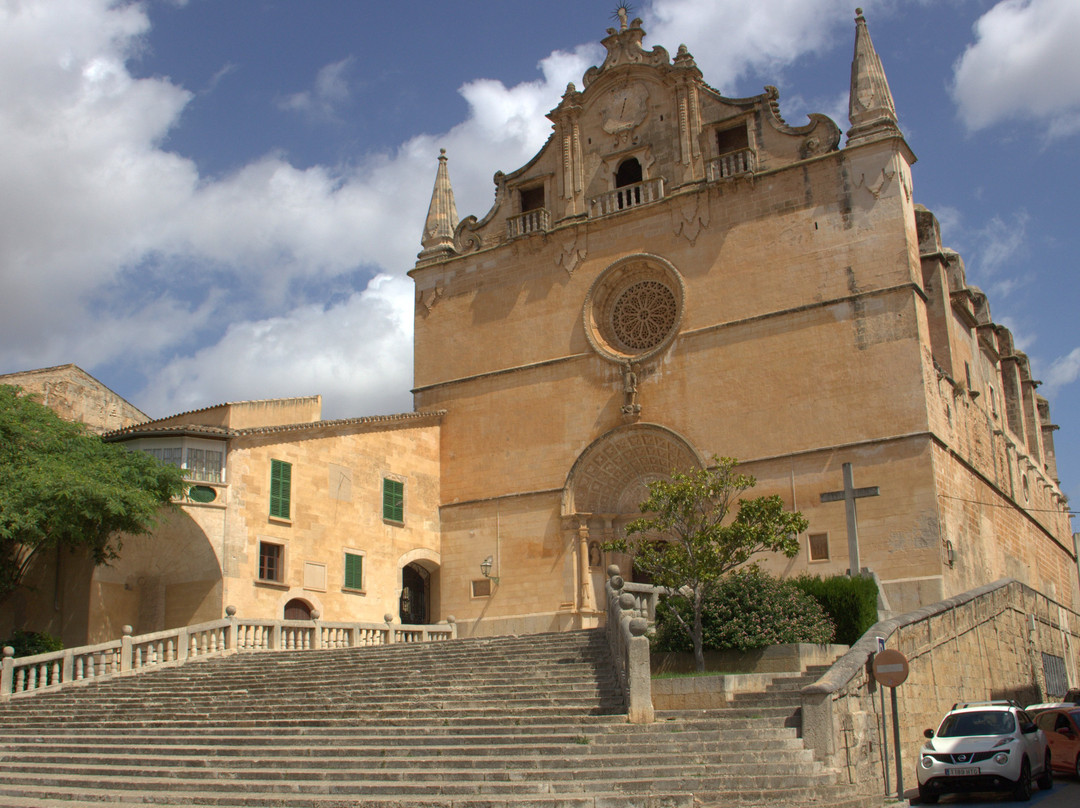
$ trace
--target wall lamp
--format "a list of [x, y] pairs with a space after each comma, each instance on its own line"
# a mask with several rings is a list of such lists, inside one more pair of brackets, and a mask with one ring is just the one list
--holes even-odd
[[489, 554], [480, 565], [482, 575], [498, 584], [500, 580], [498, 576], [492, 576], [491, 572], [493, 564], [493, 557]]

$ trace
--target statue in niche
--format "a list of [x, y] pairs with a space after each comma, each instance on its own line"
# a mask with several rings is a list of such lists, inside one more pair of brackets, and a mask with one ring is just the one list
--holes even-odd
[[638, 381], [636, 370], [634, 365], [627, 360], [622, 366], [623, 378], [624, 403], [621, 409], [624, 414], [629, 415], [638, 415], [641, 411], [641, 405], [637, 403]]
[[600, 543], [596, 541], [594, 541], [589, 544], [589, 565], [594, 568], [601, 567], [603, 563], [603, 560]]

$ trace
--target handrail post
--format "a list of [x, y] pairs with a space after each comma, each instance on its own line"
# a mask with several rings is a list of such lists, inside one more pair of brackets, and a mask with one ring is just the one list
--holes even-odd
[[10, 697], [12, 692], [13, 680], [14, 656], [14, 648], [6, 645], [3, 649], [3, 659], [0, 665], [0, 700], [5, 700]]
[[239, 651], [239, 639], [238, 622], [236, 616], [236, 607], [228, 604], [225, 609], [225, 613], [229, 623], [226, 632], [226, 648], [234, 651]]
[[311, 646], [313, 650], [322, 648], [322, 631], [319, 622], [318, 623], [321, 613], [317, 610], [311, 610], [311, 618], [314, 627], [313, 632], [312, 644]]
[[133, 627], [125, 624], [122, 628], [123, 635], [121, 639], [120, 658], [120, 672], [126, 672], [132, 670], [132, 639]]
[[386, 625], [386, 643], [391, 644], [395, 642], [395, 632], [392, 625], [393, 617], [389, 612], [384, 615], [384, 621]]
[[456, 639], [458, 635], [457, 631], [456, 618], [452, 615], [447, 616], [447, 622], [450, 628], [451, 632], [451, 639]]
[[185, 663], [189, 655], [190, 645], [190, 639], [187, 627], [180, 627], [178, 631], [176, 653], [176, 659], [178, 663]]
[[74, 676], [74, 649], [65, 649], [62, 664], [62, 668], [61, 681], [65, 683], [72, 681]]

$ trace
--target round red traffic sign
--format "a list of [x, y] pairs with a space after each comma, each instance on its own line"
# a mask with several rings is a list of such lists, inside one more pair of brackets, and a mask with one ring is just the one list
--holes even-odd
[[892, 649], [887, 649], [875, 654], [872, 665], [873, 669], [873, 674], [877, 682], [885, 686], [894, 688], [900, 685], [907, 679], [909, 672], [909, 662], [902, 652]]

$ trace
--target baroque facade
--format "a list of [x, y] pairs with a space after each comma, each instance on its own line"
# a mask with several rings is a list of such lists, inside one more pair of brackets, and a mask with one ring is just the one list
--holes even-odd
[[[943, 247], [934, 215], [916, 204], [911, 169], [915, 157], [903, 138], [884, 71], [859, 13], [851, 80], [849, 131], [820, 114], [798, 128], [782, 120], [775, 87], [754, 98], [726, 98], [706, 84], [690, 53], [644, 48], [641, 22], [623, 20], [603, 41], [608, 55], [549, 113], [554, 133], [535, 158], [513, 173], [495, 175], [496, 203], [483, 218], [457, 219], [445, 154], [440, 164], [415, 278], [415, 408], [446, 410], [442, 428], [442, 574], [447, 581], [466, 581], [481, 556], [493, 555], [503, 588], [481, 607], [463, 584], [444, 587], [444, 608], [461, 618], [520, 615], [536, 628], [590, 622], [607, 562], [600, 546], [636, 514], [648, 482], [672, 470], [707, 465], [714, 455], [738, 457], [759, 482], [755, 493], [776, 493], [811, 522], [799, 559], [764, 559], [778, 573], [844, 574], [852, 564], [878, 575], [892, 611], [907, 610], [1010, 575], [1070, 604], [1077, 596], [1076, 555], [1064, 498], [1057, 478], [1049, 410], [1007, 328], [993, 322], [985, 294], [967, 284], [959, 255]], [[837, 503], [842, 487], [864, 496]]]
[[[911, 151], [902, 136], [886, 78], [861, 13], [857, 19], [848, 132], [821, 114], [798, 128], [782, 120], [777, 89], [749, 98], [726, 98], [707, 84], [689, 52], [644, 48], [641, 21], [622, 19], [603, 41], [608, 55], [550, 112], [553, 136], [525, 167], [495, 176], [495, 204], [483, 218], [458, 218], [445, 154], [440, 156], [415, 279], [414, 413], [325, 422], [318, 397], [226, 404], [168, 418], [116, 424], [105, 437], [186, 467], [195, 487], [155, 537], [128, 540], [119, 563], [93, 571], [78, 585], [65, 640], [114, 638], [125, 622], [139, 633], [219, 617], [230, 604], [245, 616], [432, 623], [455, 616], [461, 634], [545, 631], [597, 624], [605, 566], [617, 562], [630, 577], [632, 561], [601, 549], [634, 516], [651, 480], [708, 464], [714, 455], [736, 457], [759, 482], [754, 494], [777, 494], [810, 520], [799, 558], [761, 560], [777, 574], [843, 574], [854, 567], [877, 575], [890, 610], [901, 613], [1009, 575], [1075, 609], [1080, 606], [1075, 545], [1055, 463], [1049, 408], [1007, 328], [993, 322], [985, 294], [966, 282], [962, 259], [943, 245], [935, 217], [915, 202]], [[28, 624], [49, 625], [47, 572], [40, 571], [41, 596], [24, 609]]]

